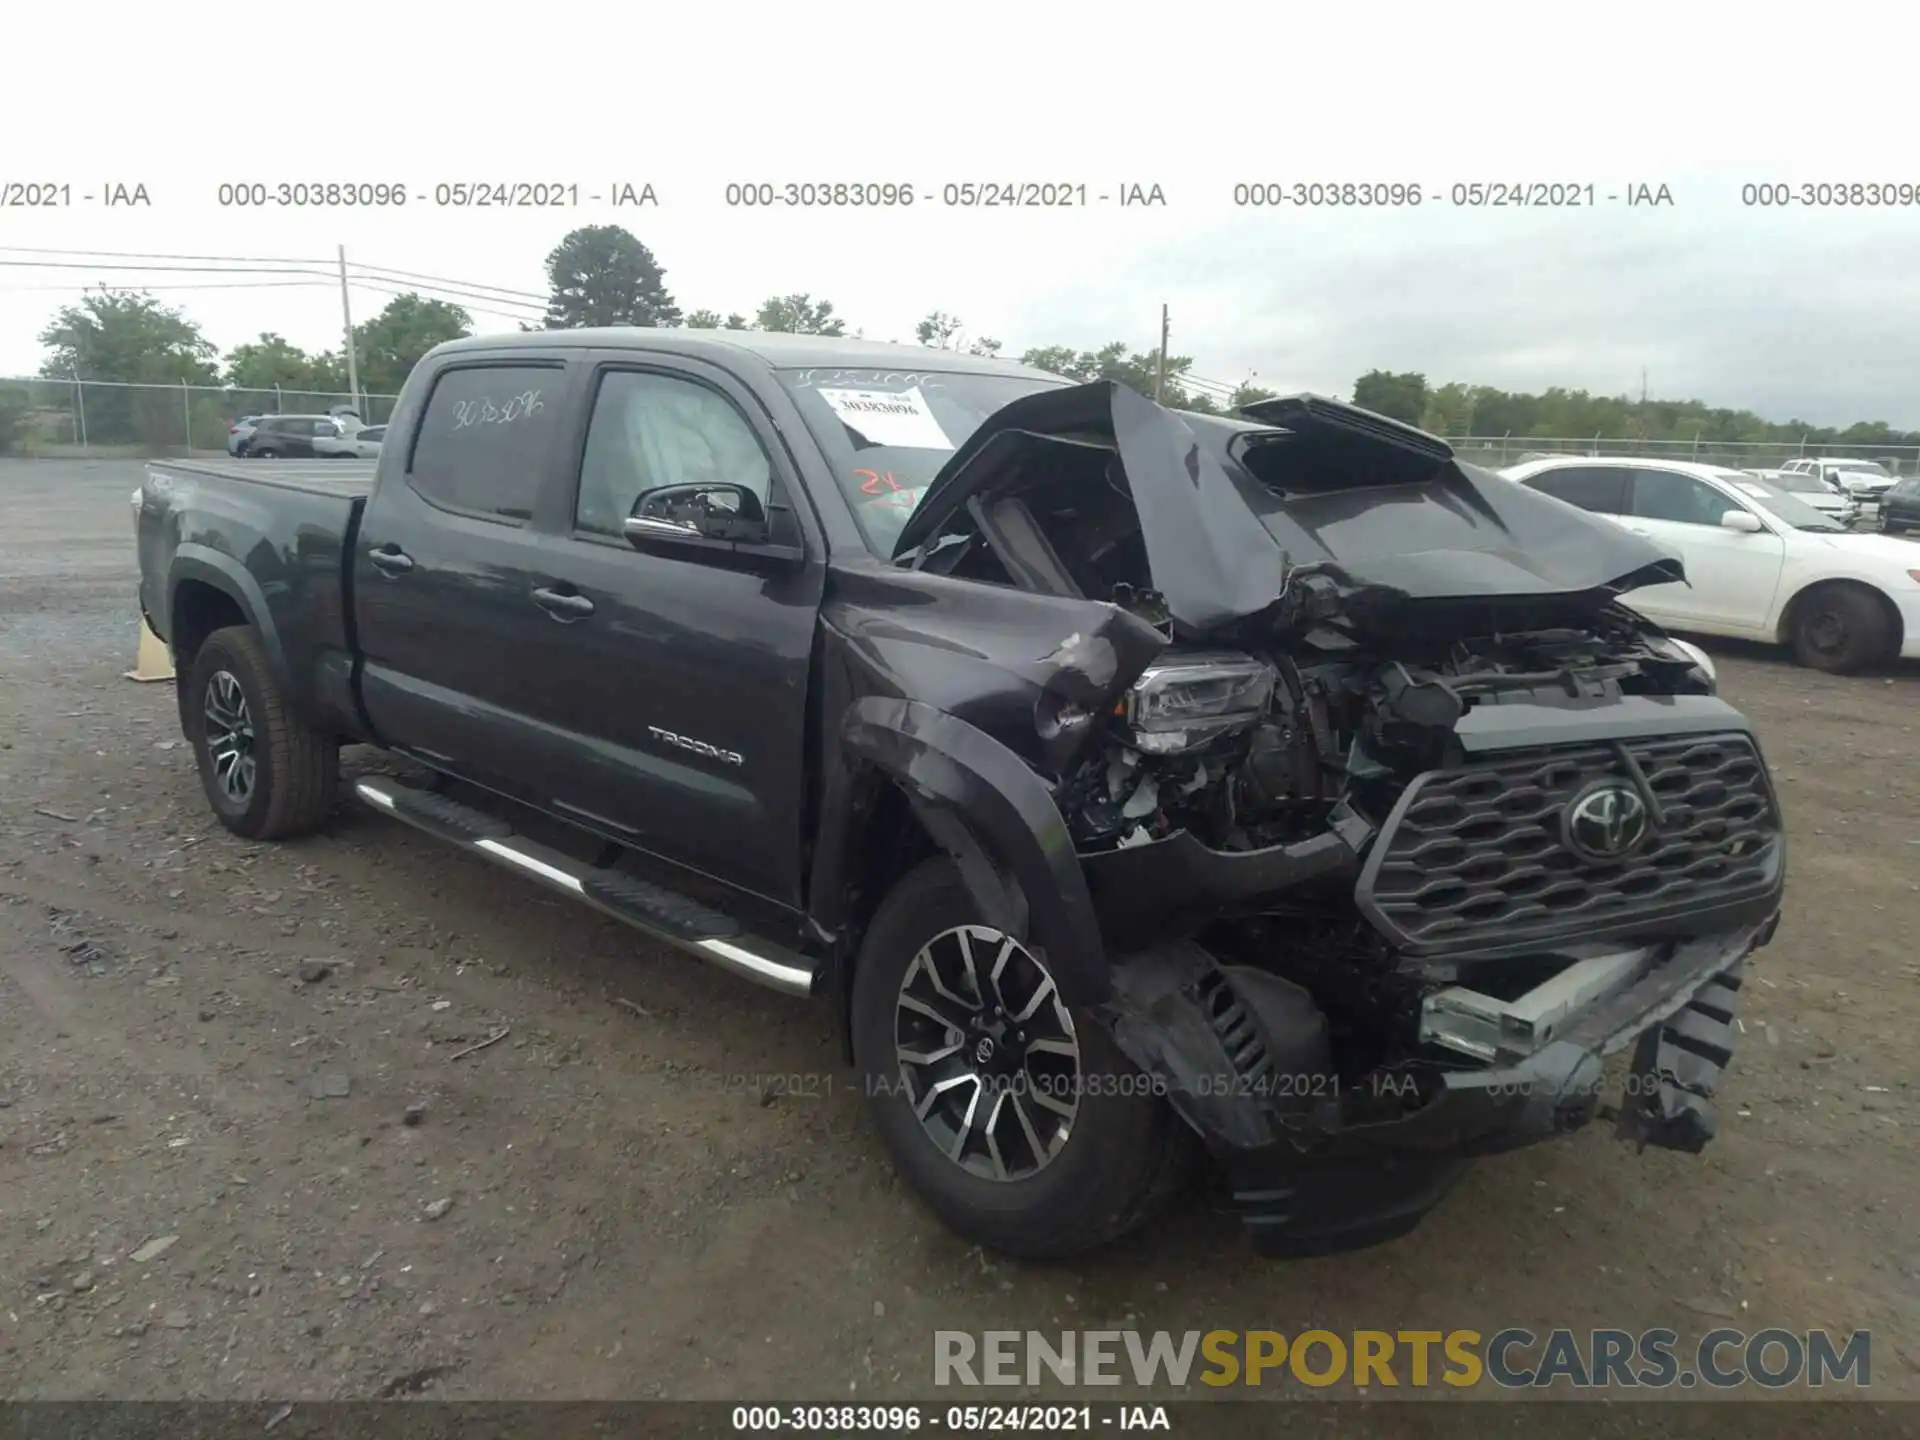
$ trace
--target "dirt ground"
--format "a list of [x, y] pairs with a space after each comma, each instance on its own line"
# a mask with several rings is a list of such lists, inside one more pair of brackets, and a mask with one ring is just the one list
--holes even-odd
[[[1920, 1030], [1919, 668], [1847, 680], [1800, 671], [1762, 650], [1717, 644], [1726, 694], [1760, 726], [1790, 815], [1792, 880], [1784, 927], [1752, 971], [1718, 1139], [1701, 1158], [1629, 1150], [1604, 1127], [1481, 1165], [1413, 1236], [1371, 1251], [1306, 1263], [1256, 1262], [1216, 1195], [1203, 1186], [1149, 1233], [1068, 1268], [984, 1256], [939, 1228], [896, 1183], [834, 1053], [824, 1012], [750, 988], [346, 802], [327, 834], [283, 847], [240, 842], [213, 823], [176, 724], [171, 687], [123, 680], [137, 644], [129, 498], [140, 468], [128, 462], [0, 463], [0, 1391], [15, 1398], [929, 1398], [935, 1329], [1477, 1328], [1870, 1328], [1876, 1396], [1920, 1397], [1920, 1094], [1914, 1037]], [[766, 1104], [754, 1076], [823, 1076]]]

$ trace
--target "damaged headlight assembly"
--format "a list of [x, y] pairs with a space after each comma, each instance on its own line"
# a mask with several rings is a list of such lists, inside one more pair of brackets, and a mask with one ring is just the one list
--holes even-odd
[[1229, 653], [1188, 654], [1150, 668], [1131, 687], [1120, 705], [1129, 743], [1146, 755], [1173, 755], [1189, 752], [1257, 723], [1270, 705], [1277, 676], [1273, 667], [1251, 656]]
[[1717, 693], [1717, 669], [1711, 657], [1701, 648], [1687, 641], [1668, 636], [1665, 643], [1680, 655], [1689, 660], [1704, 674], [1713, 690]]

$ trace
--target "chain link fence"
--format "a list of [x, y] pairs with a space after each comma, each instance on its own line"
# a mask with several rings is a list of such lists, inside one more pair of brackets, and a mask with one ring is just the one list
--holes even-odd
[[1875, 461], [1895, 475], [1920, 475], [1920, 446], [1876, 446], [1817, 441], [1777, 441], [1653, 440], [1603, 437], [1467, 436], [1448, 440], [1461, 460], [1493, 469], [1544, 456], [1576, 455], [1584, 457], [1623, 456], [1696, 462], [1739, 469], [1776, 469], [1789, 460], [1802, 457], [1845, 458]]
[[76, 457], [113, 458], [226, 454], [229, 430], [240, 418], [270, 414], [324, 414], [346, 406], [370, 426], [390, 419], [396, 396], [383, 394], [307, 391], [274, 387], [265, 389], [132, 383], [35, 377], [0, 380], [0, 455], [52, 458]]
[[[268, 414], [328, 413], [345, 405], [371, 426], [390, 419], [396, 395], [336, 392], [130, 383], [36, 377], [0, 380], [0, 455], [56, 457], [139, 457], [226, 454], [229, 431], [240, 418]], [[1920, 474], [1920, 446], [1881, 446], [1812, 441], [1651, 440], [1601, 437], [1506, 436], [1449, 437], [1461, 459], [1494, 469], [1543, 455], [1632, 456], [1692, 461], [1748, 469], [1774, 468], [1801, 455], [1872, 459], [1898, 475]]]

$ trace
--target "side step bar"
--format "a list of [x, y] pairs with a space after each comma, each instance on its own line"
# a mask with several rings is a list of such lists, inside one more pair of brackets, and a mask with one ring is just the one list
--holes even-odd
[[797, 997], [812, 995], [818, 969], [809, 959], [746, 933], [735, 920], [672, 891], [626, 874], [580, 862], [517, 834], [507, 822], [446, 797], [378, 776], [355, 781], [354, 794], [370, 807], [393, 816], [434, 837], [517, 872], [637, 928], [652, 937], [759, 984]]

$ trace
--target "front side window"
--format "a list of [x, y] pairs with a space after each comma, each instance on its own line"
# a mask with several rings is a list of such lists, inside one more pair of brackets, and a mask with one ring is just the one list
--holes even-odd
[[1635, 472], [1631, 514], [1639, 518], [1705, 526], [1719, 526], [1723, 513], [1742, 507], [1714, 487], [1693, 477], [1667, 471], [1643, 470]]
[[523, 525], [531, 518], [560, 409], [558, 399], [564, 372], [560, 368], [519, 365], [464, 366], [444, 372], [436, 383], [422, 419], [407, 480], [426, 500], [452, 510]]
[[722, 393], [696, 381], [655, 373], [612, 370], [603, 376], [591, 417], [576, 505], [576, 525], [584, 531], [618, 537], [639, 496], [656, 489], [683, 484], [725, 483], [746, 487], [767, 507], [772, 498], [773, 474], [770, 458], [746, 418]]

